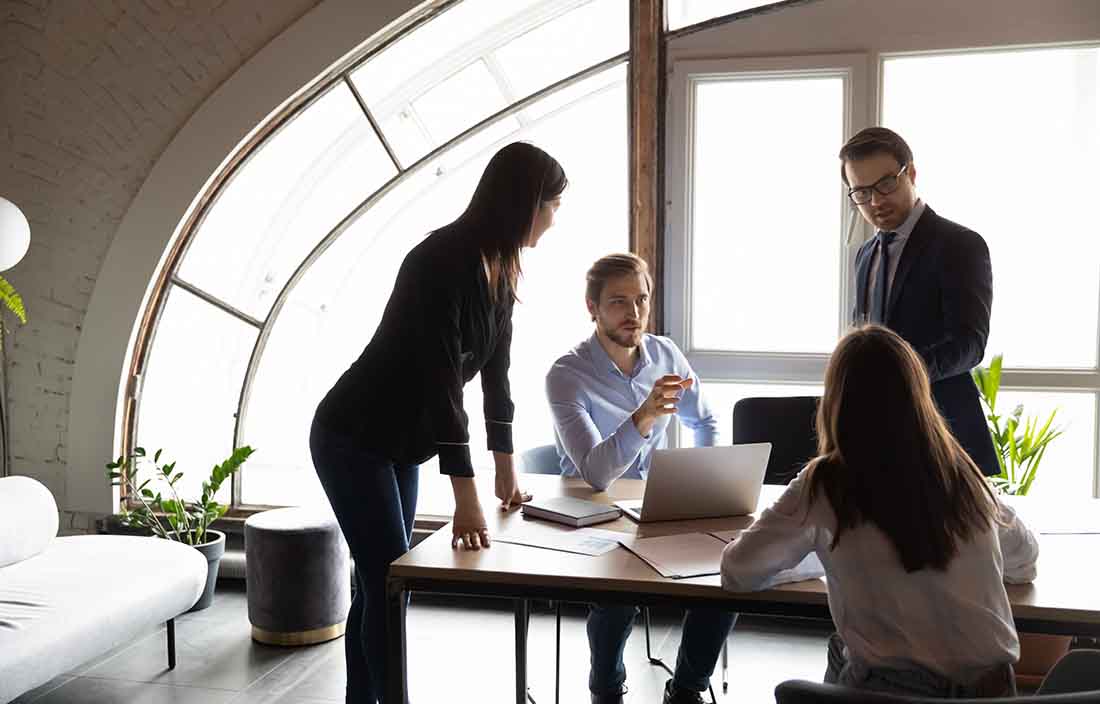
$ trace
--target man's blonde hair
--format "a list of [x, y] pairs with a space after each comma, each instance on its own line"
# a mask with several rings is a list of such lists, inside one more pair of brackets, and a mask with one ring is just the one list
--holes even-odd
[[653, 283], [647, 263], [639, 257], [630, 253], [615, 253], [603, 257], [596, 261], [588, 271], [586, 277], [586, 299], [598, 305], [604, 288], [611, 279], [626, 275], [640, 274], [644, 276], [649, 293], [652, 293]]

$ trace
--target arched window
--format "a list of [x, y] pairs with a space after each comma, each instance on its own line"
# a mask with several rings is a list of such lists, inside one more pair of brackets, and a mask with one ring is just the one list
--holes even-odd
[[[403, 255], [434, 228], [449, 222], [464, 207], [489, 156], [504, 143], [524, 139], [544, 148], [562, 163], [571, 181], [555, 229], [527, 256], [514, 321], [512, 383], [517, 409], [514, 437], [517, 450], [552, 442], [553, 433], [542, 382], [552, 360], [590, 333], [583, 301], [584, 272], [596, 257], [628, 248], [626, 64], [628, 5], [620, 0], [525, 0], [506, 3], [465, 0], [412, 27], [375, 53], [352, 60], [343, 71], [315, 88], [293, 115], [272, 116], [283, 124], [234, 160], [235, 173], [207, 195], [204, 209], [185, 233], [182, 254], [153, 301], [155, 326], [142, 353], [147, 359], [127, 441], [149, 448], [163, 447], [185, 468], [206, 468], [228, 455], [234, 445], [249, 444], [258, 450], [221, 498], [238, 506], [298, 504], [322, 498], [308, 452], [308, 430], [316, 403], [372, 337]], [[423, 481], [420, 513], [450, 513], [449, 484]], [[483, 448], [479, 384], [466, 385], [472, 449]], [[181, 493], [196, 495], [203, 471], [187, 471]], [[434, 460], [421, 471], [437, 473]]]

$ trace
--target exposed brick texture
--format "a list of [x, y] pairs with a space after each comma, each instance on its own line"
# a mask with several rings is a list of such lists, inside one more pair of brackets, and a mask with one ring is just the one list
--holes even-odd
[[316, 0], [0, 0], [0, 194], [19, 205], [31, 222], [31, 247], [24, 261], [4, 274], [23, 295], [30, 321], [24, 327], [7, 314], [3, 315], [11, 334], [5, 337], [12, 471], [40, 479], [55, 493], [67, 532], [89, 530], [90, 518], [66, 511], [65, 482], [69, 400], [82, 323], [103, 260], [123, 216], [151, 168], [181, 126], [220, 84], [261, 48], [320, 1]]

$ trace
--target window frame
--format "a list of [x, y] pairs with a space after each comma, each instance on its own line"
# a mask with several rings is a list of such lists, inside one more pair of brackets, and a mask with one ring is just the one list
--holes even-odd
[[[657, 170], [668, 185], [664, 246], [657, 251], [657, 271], [667, 267], [662, 298], [666, 315], [664, 331], [678, 341], [703, 380], [779, 384], [820, 383], [828, 358], [827, 354], [736, 352], [694, 349], [690, 343], [690, 271], [689, 198], [686, 94], [678, 81], [689, 64], [735, 65], [768, 74], [802, 70], [816, 60], [828, 65], [852, 56], [863, 62], [862, 77], [848, 80], [848, 93], [861, 93], [863, 110], [853, 109], [850, 95], [846, 134], [851, 134], [881, 115], [883, 61], [897, 56], [958, 54], [967, 51], [1009, 51], [1026, 48], [1099, 46], [1096, 40], [1016, 44], [995, 32], [972, 31], [962, 39], [958, 32], [939, 38], [905, 36], [884, 39], [884, 47], [871, 42], [871, 53], [833, 53], [802, 56], [705, 59], [679, 58], [668, 53], [670, 40], [759, 14], [786, 11], [784, 2], [715, 18], [662, 34], [659, 52], [669, 79], [663, 136], [666, 143], [665, 164]], [[336, 83], [346, 81], [399, 171], [395, 179], [444, 153], [484, 125], [520, 111], [529, 104], [607, 67], [630, 60], [629, 51], [576, 73], [501, 110], [429, 152], [414, 164], [401, 164], [349, 76], [369, 58], [413, 30], [457, 5], [460, 0], [445, 0], [423, 8], [402, 27], [390, 28], [348, 59], [320, 76], [309, 88], [293, 98], [254, 131], [208, 183], [165, 254], [163, 266], [154, 278], [136, 333], [129, 366], [121, 391], [123, 448], [133, 448], [144, 370], [166, 294], [176, 285], [260, 329], [263, 340], [278, 309], [274, 304], [265, 321], [255, 320], [178, 279], [175, 273], [188, 243], [188, 234], [198, 229], [207, 210], [243, 163], [274, 133]], [[1093, 496], [1100, 496], [1100, 363], [1094, 369], [1004, 369], [1002, 388], [1006, 390], [1092, 393], [1095, 412], [1093, 430]], [[847, 324], [847, 311], [852, 310], [851, 270], [857, 245], [872, 235], [870, 227], [856, 216], [850, 244], [842, 248], [840, 328]], [[230, 516], [238, 519], [269, 507], [239, 504], [241, 476], [235, 474]], [[326, 241], [350, 222], [366, 202], [346, 217], [318, 246], [318, 256]], [[417, 516], [417, 527], [443, 525], [437, 517]], [[245, 379], [254, 375], [262, 342], [258, 341]], [[976, 45], [1000, 40], [1000, 44], [961, 49], [943, 45], [965, 44], [969, 38]], [[247, 388], [251, 381], [244, 381], [239, 409], [247, 409]], [[240, 439], [243, 410], [234, 429], [235, 445]], [[1054, 34], [1073, 34], [1073, 30], [1053, 23]], [[367, 200], [372, 202], [391, 187], [389, 182]], [[291, 285], [287, 284], [277, 305], [281, 306]], [[304, 270], [300, 266], [290, 280], [296, 281]], [[1100, 361], [1100, 330], [1096, 345]]]
[[[290, 293], [312, 263], [363, 213], [404, 179], [415, 174], [486, 127], [512, 116], [522, 117], [522, 112], [535, 103], [601, 72], [630, 61], [629, 50], [577, 71], [529, 95], [516, 99], [432, 149], [410, 164], [401, 162], [351, 77], [356, 70], [389, 45], [458, 4], [458, 0], [452, 0], [411, 20], [408, 25], [327, 73], [266, 121], [228, 158], [222, 171], [213, 178], [197, 199], [199, 204], [183, 224], [157, 276], [138, 327], [129, 370], [124, 380], [122, 443], [123, 452], [128, 453], [136, 446], [144, 375], [169, 293], [178, 287], [259, 331], [243, 377], [232, 435], [232, 448], [241, 446], [250, 394], [264, 349], [278, 315]], [[342, 82], [348, 87], [398, 172], [349, 212], [323, 237], [298, 266], [280, 291], [264, 319], [260, 320], [179, 277], [178, 272], [190, 244], [213, 206], [248, 161], [297, 116]], [[231, 481], [231, 498], [227, 515], [230, 520], [238, 520], [275, 506], [242, 503], [244, 471], [233, 474]], [[580, 5], [580, 0], [545, 2], [537, 16], [541, 20], [552, 5], [566, 12]], [[120, 497], [128, 508], [136, 508], [138, 504], [123, 488]], [[428, 525], [442, 524], [437, 516], [423, 516]], [[512, 29], [530, 24], [532, 17], [525, 22], [514, 25]]]
[[[667, 330], [663, 331], [679, 343], [702, 381], [773, 384], [821, 383], [828, 358], [827, 354], [728, 351], [697, 349], [691, 340], [692, 202], [692, 127], [695, 121], [690, 91], [693, 76], [748, 75], [779, 76], [810, 72], [846, 61], [852, 62], [847, 98], [849, 114], [845, 121], [845, 132], [849, 136], [868, 124], [878, 124], [883, 113], [885, 62], [893, 58], [916, 56], [949, 56], [975, 52], [1002, 52], [1047, 48], [1100, 47], [1100, 41], [1074, 41], [993, 45], [958, 49], [939, 47], [919, 50], [879, 51], [866, 54], [833, 54], [798, 56], [701, 58], [673, 58], [670, 68], [666, 165], [668, 222], [663, 255], [667, 272], [664, 295]], [[1093, 497], [1100, 497], [1100, 325], [1096, 342], [1098, 365], [1092, 369], [1010, 367], [1003, 370], [1001, 388], [1008, 392], [1092, 393], [1094, 411], [1092, 473]], [[873, 236], [873, 229], [853, 209], [846, 224], [850, 239], [841, 268], [841, 301], [839, 333], [847, 324], [855, 300], [851, 273], [858, 246]]]
[[[666, 276], [663, 295], [666, 313], [666, 333], [678, 343], [700, 378], [713, 381], [804, 384], [820, 383], [829, 355], [820, 353], [714, 350], [697, 347], [691, 337], [693, 248], [693, 169], [694, 85], [728, 76], [743, 78], [787, 78], [842, 75], [845, 80], [844, 135], [851, 135], [868, 124], [871, 103], [868, 76], [869, 55], [861, 53], [778, 57], [675, 60], [671, 66], [668, 105], [670, 131], [666, 156], [667, 190], [667, 226], [664, 255]], [[849, 281], [857, 247], [869, 234], [866, 228], [857, 228], [851, 245], [844, 244], [845, 232], [837, 233], [841, 240], [840, 258], [841, 306], [837, 318], [838, 334], [847, 324], [854, 296]], [[849, 212], [845, 190], [837, 179], [837, 206], [843, 214]], [[843, 221], [846, 230], [852, 226], [849, 214]]]
[[[1093, 498], [1100, 498], [1100, 324], [1098, 324], [1096, 341], [1097, 365], [1092, 368], [1061, 368], [1005, 367], [1002, 372], [1001, 390], [1015, 392], [1092, 393], [1094, 409], [1092, 473]], [[923, 50], [883, 51], [876, 55], [874, 82], [875, 90], [874, 113], [878, 120], [883, 114], [885, 62], [893, 58], [948, 56], [982, 53], [1000, 53], [1044, 49], [1092, 48], [1100, 50], [1100, 41], [1056, 41], [1039, 43], [1020, 43], [964, 48], [938, 48]], [[868, 236], [874, 236], [867, 225]]]

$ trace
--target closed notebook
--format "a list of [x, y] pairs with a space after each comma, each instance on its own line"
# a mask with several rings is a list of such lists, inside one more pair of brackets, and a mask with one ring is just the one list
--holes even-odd
[[614, 506], [594, 502], [570, 497], [556, 497], [544, 500], [540, 500], [524, 503], [522, 509], [524, 515], [553, 521], [576, 527], [585, 526], [617, 519], [621, 514], [621, 510]]

